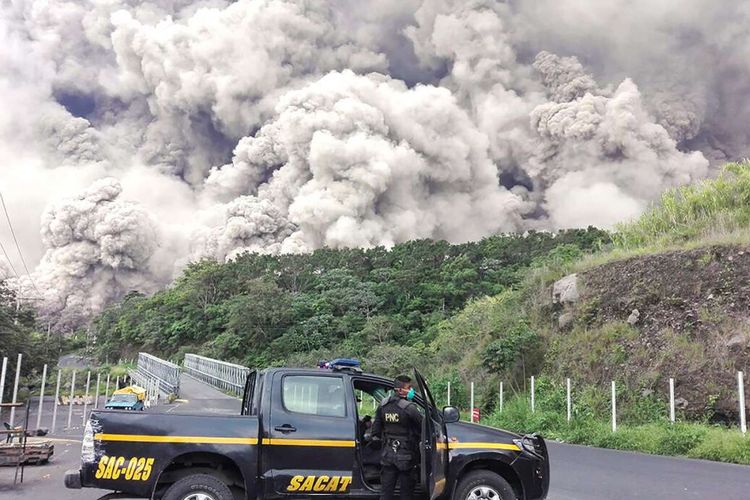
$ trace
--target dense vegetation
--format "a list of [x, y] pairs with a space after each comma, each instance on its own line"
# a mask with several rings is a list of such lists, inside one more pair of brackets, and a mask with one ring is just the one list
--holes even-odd
[[42, 365], [56, 359], [60, 352], [68, 348], [70, 342], [56, 335], [49, 335], [44, 328], [37, 324], [33, 308], [17, 302], [15, 294], [0, 282], [0, 359], [8, 356], [9, 370], [11, 364], [15, 362], [17, 355], [22, 354], [25, 360], [24, 367], [30, 371], [40, 369]]
[[429, 346], [442, 332], [443, 322], [474, 298], [502, 293], [519, 284], [528, 268], [555, 255], [578, 255], [598, 249], [609, 241], [608, 233], [591, 228], [550, 233], [532, 232], [525, 235], [494, 236], [475, 243], [457, 245], [424, 240], [397, 245], [392, 248], [321, 250], [308, 255], [273, 255], [245, 254], [225, 264], [207, 261], [192, 264], [171, 287], [150, 297], [134, 292], [99, 316], [93, 326], [101, 360], [117, 356], [129, 357], [139, 349], [178, 359], [182, 352], [197, 352], [255, 367], [282, 364], [313, 365], [317, 359], [338, 356], [359, 356], [370, 369], [391, 373], [400, 366], [410, 365], [429, 356]]
[[13, 379], [18, 354], [23, 354], [22, 371], [23, 376], [31, 376], [41, 373], [43, 364], [54, 362], [60, 353], [69, 349], [72, 341], [56, 335], [48, 335], [45, 328], [40, 328], [36, 321], [34, 310], [28, 306], [17, 302], [15, 294], [0, 282], [0, 364], [3, 358], [7, 357], [7, 372], [3, 401], [8, 401], [12, 392], [12, 385], [9, 381]]

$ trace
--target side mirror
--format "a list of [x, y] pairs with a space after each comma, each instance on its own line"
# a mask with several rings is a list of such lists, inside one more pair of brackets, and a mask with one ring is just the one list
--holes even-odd
[[457, 407], [451, 406], [445, 406], [443, 409], [443, 419], [444, 423], [454, 423], [460, 421], [460, 413]]

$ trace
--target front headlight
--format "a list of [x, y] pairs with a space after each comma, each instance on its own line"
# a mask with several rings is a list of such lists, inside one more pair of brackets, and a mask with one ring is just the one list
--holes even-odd
[[83, 462], [95, 462], [95, 456], [94, 433], [90, 420], [86, 424], [83, 437], [82, 446], [81, 457]]
[[513, 440], [516, 445], [524, 451], [533, 455], [539, 458], [544, 458], [540, 455], [540, 451], [537, 449], [536, 442], [536, 437], [535, 433], [530, 435], [526, 435], [519, 439], [515, 439]]

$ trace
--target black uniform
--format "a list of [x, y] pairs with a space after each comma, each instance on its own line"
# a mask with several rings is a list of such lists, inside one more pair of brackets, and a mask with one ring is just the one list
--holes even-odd
[[381, 437], [383, 444], [381, 463], [382, 467], [381, 476], [381, 500], [392, 500], [397, 479], [400, 484], [400, 494], [401, 500], [411, 500], [414, 488], [413, 469], [419, 462], [419, 446], [421, 434], [422, 416], [418, 410], [416, 404], [397, 395], [393, 395], [383, 401], [377, 410], [371, 432], [372, 437]]

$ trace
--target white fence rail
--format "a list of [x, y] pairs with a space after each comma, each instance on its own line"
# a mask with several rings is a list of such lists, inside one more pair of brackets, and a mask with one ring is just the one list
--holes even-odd
[[246, 379], [251, 370], [247, 367], [218, 360], [194, 354], [186, 354], [184, 360], [183, 367], [186, 373], [201, 381], [224, 391], [229, 392], [237, 396], [241, 396], [243, 392]]
[[131, 378], [139, 385], [148, 388], [154, 379], [158, 382], [158, 392], [167, 395], [179, 395], [180, 375], [180, 367], [175, 364], [144, 352], [140, 352], [138, 358], [137, 369], [130, 372]]

